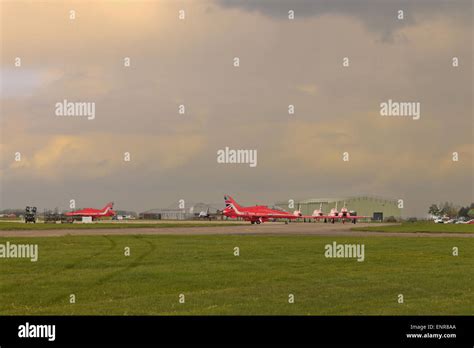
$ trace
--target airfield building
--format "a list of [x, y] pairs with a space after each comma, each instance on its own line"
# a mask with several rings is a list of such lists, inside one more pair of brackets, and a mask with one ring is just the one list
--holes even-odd
[[182, 209], [151, 209], [140, 214], [140, 218], [145, 219], [170, 220], [185, 220], [187, 217], [186, 211]]
[[312, 215], [315, 209], [320, 209], [320, 206], [325, 215], [329, 213], [331, 209], [337, 206], [338, 212], [345, 205], [349, 211], [353, 211], [358, 215], [369, 216], [372, 220], [381, 221], [385, 221], [388, 217], [393, 217], [398, 220], [401, 220], [402, 211], [398, 206], [398, 201], [394, 199], [383, 198], [374, 196], [357, 196], [353, 197], [331, 198], [321, 198], [307, 199], [294, 202], [294, 208], [289, 208], [289, 202], [277, 202], [275, 205], [280, 208], [289, 211], [299, 210], [304, 215]]
[[169, 207], [167, 208], [152, 209], [139, 214], [140, 218], [145, 219], [170, 220], [189, 220], [197, 218], [201, 215], [205, 214], [210, 216], [214, 219], [218, 218], [219, 207], [215, 205], [208, 204], [202, 203], [196, 203], [194, 204], [190, 203], [189, 208], [183, 209]]

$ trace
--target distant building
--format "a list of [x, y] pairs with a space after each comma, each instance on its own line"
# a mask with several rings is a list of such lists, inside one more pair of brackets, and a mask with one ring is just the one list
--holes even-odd
[[121, 216], [128, 217], [136, 218], [137, 217], [137, 213], [133, 211], [121, 210], [116, 210], [116, 212], [117, 216]]
[[147, 219], [170, 220], [185, 220], [187, 215], [184, 209], [151, 209], [140, 214], [140, 218]]
[[220, 212], [224, 208], [221, 208], [216, 205], [207, 204], [203, 203], [199, 203], [193, 204], [189, 203], [189, 207], [184, 209], [174, 208], [161, 208], [153, 209], [140, 213], [139, 217], [143, 219], [171, 220], [190, 220], [198, 218], [203, 215], [207, 216], [208, 215], [214, 219], [220, 218]]
[[315, 209], [320, 209], [320, 206], [325, 215], [329, 213], [331, 209], [337, 207], [338, 211], [340, 211], [344, 204], [349, 211], [353, 211], [359, 215], [368, 216], [374, 220], [383, 221], [389, 217], [393, 217], [398, 220], [401, 219], [401, 210], [398, 206], [398, 201], [395, 199], [384, 198], [373, 196], [352, 196], [354, 197], [332, 198], [316, 198], [297, 201], [294, 202], [294, 208], [290, 208], [288, 201], [284, 202], [277, 202], [275, 205], [280, 208], [291, 212], [298, 209], [304, 215], [312, 215]]

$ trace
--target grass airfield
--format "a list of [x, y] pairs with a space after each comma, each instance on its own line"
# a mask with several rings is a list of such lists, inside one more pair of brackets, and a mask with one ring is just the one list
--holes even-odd
[[181, 221], [159, 220], [159, 223], [155, 220], [138, 220], [116, 221], [107, 220], [90, 223], [46, 223], [40, 222], [27, 224], [19, 220], [17, 221], [0, 221], [0, 230], [10, 231], [19, 230], [17, 231], [34, 230], [55, 230], [78, 229], [116, 229], [139, 228], [164, 228], [187, 227], [206, 227], [229, 226], [239, 225], [245, 223], [238, 221], [209, 221], [205, 220], [185, 221]]
[[[0, 314], [5, 315], [383, 315], [474, 315], [474, 238], [441, 237], [429, 238], [286, 235], [108, 235], [76, 236], [66, 235], [58, 237], [1, 237], [0, 243], [38, 243], [39, 260], [33, 263], [28, 259], [0, 259]], [[325, 245], [336, 243], [365, 244], [365, 261], [359, 262], [354, 258], [328, 258], [324, 257]], [[76, 295], [76, 304], [69, 303], [70, 294]], [[295, 303], [288, 303], [288, 294], [294, 294]], [[452, 256], [453, 247], [459, 248], [459, 256]], [[178, 303], [180, 293], [185, 295], [185, 303]], [[234, 247], [239, 247], [241, 256], [234, 256]], [[124, 256], [125, 246], [130, 248], [130, 256]], [[398, 294], [403, 294], [404, 303], [398, 303]]]
[[416, 222], [412, 223], [404, 222], [406, 223], [398, 224], [386, 225], [382, 226], [375, 224], [372, 226], [355, 227], [352, 229], [353, 231], [384, 232], [394, 232], [417, 233], [422, 233], [426, 232], [431, 233], [443, 233], [447, 232], [456, 233], [474, 233], [474, 224], [438, 224], [431, 222]]

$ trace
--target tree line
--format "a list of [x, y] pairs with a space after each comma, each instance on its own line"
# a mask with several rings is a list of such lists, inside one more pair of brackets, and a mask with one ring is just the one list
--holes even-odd
[[474, 218], [474, 203], [472, 203], [468, 206], [465, 207], [456, 205], [450, 202], [446, 202], [438, 204], [432, 204], [429, 208], [428, 213], [435, 216], [447, 216], [451, 218], [460, 217], [470, 218]]

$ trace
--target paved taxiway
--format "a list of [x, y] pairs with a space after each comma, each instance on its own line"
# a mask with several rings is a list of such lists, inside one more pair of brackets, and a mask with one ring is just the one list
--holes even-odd
[[[243, 225], [227, 226], [205, 227], [184, 227], [162, 228], [128, 228], [106, 229], [94, 229], [32, 230], [0, 231], [0, 237], [40, 237], [74, 235], [304, 235], [327, 236], [346, 236], [369, 237], [383, 236], [396, 237], [450, 237], [473, 238], [474, 234], [462, 233], [428, 233], [422, 232], [418, 233], [398, 232], [374, 232], [352, 231], [350, 230], [354, 225], [350, 223], [345, 224], [317, 223], [292, 223], [288, 224], [278, 223], [267, 223], [259, 225]], [[355, 226], [363, 226], [374, 225], [361, 223]], [[391, 224], [381, 224], [381, 226]]]

